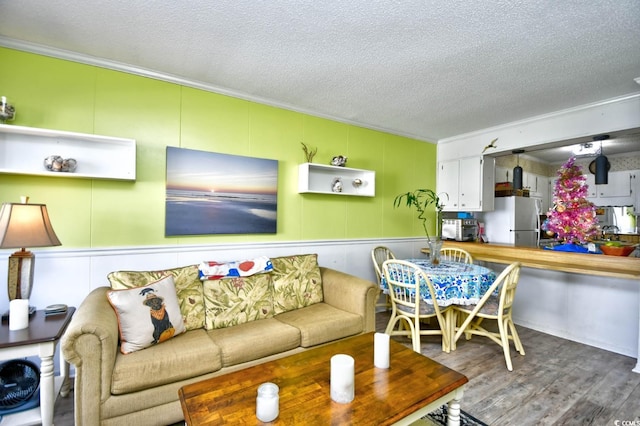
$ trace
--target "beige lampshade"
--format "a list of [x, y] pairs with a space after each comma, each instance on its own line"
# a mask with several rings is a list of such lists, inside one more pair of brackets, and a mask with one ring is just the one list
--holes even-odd
[[46, 205], [39, 204], [3, 203], [0, 212], [0, 248], [14, 248], [58, 246], [62, 244], [57, 237], [52, 227], [48, 214]]

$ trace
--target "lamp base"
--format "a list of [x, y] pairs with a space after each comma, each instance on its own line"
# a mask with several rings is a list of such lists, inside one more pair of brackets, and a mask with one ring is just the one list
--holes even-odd
[[20, 299], [29, 299], [33, 283], [35, 257], [33, 253], [24, 249], [15, 252], [9, 257], [8, 266], [8, 278], [7, 283], [9, 300]]

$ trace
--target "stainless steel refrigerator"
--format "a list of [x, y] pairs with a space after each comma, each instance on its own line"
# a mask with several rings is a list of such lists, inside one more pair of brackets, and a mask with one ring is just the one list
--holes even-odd
[[511, 196], [512, 197], [495, 197], [495, 211], [482, 213], [482, 222], [484, 222], [485, 234], [489, 243], [496, 243], [513, 244], [516, 246], [537, 247], [539, 243], [540, 227], [541, 201], [535, 198]]

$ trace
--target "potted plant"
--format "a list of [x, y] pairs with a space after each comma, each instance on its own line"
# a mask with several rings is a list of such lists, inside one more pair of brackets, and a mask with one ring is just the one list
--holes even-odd
[[[421, 221], [426, 235], [429, 242], [430, 252], [430, 259], [435, 264], [439, 264], [439, 253], [442, 245], [441, 234], [441, 214], [444, 207], [440, 195], [430, 189], [416, 189], [416, 190], [398, 195], [394, 200], [394, 208], [404, 205], [410, 208], [414, 208], [418, 213], [418, 217]], [[436, 212], [436, 224], [435, 222], [436, 233], [436, 237], [430, 237], [428, 229], [428, 219], [426, 215], [426, 210], [430, 205], [434, 205]], [[440, 193], [443, 195], [448, 198], [447, 193]]]

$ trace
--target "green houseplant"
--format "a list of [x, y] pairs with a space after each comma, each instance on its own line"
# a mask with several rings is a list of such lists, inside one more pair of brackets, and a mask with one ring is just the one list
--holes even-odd
[[[405, 205], [406, 207], [413, 208], [418, 212], [418, 217], [421, 221], [426, 235], [429, 242], [430, 252], [430, 256], [432, 263], [439, 264], [439, 252], [442, 245], [441, 234], [441, 214], [444, 207], [440, 195], [430, 189], [416, 189], [416, 190], [398, 195], [394, 200], [394, 207], [396, 208]], [[427, 208], [433, 204], [436, 211], [435, 226], [436, 232], [436, 236], [432, 238], [429, 234], [428, 225]], [[440, 193], [444, 196], [448, 197], [447, 193]]]

